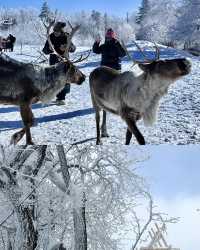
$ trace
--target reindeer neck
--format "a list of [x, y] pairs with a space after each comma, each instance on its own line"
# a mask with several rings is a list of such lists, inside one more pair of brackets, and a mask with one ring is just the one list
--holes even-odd
[[38, 77], [36, 80], [36, 84], [41, 93], [39, 98], [40, 98], [41, 101], [46, 103], [53, 99], [56, 95], [64, 86], [66, 82], [66, 75], [63, 70], [61, 64], [55, 64], [57, 65], [41, 68], [38, 72]]
[[132, 107], [137, 110], [142, 112], [144, 110], [152, 103], [152, 100], [156, 99], [158, 102], [162, 96], [167, 92], [169, 86], [172, 82], [173, 81], [161, 79], [157, 76], [152, 76], [148, 74], [144, 73], [142, 73], [142, 74], [138, 76], [134, 76], [131, 80], [131, 84], [128, 84], [126, 90], [124, 101], [127, 105], [127, 106]]
[[174, 81], [170, 79], [166, 79], [162, 77], [161, 76], [156, 74], [157, 75], [144, 74], [143, 77], [144, 80], [143, 83], [144, 90], [149, 93], [152, 97], [156, 95], [158, 95], [162, 96], [167, 93], [170, 84], [171, 85], [173, 82]]

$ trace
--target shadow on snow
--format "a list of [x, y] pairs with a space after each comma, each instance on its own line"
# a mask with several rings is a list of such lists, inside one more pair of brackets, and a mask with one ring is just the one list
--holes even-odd
[[[95, 113], [93, 108], [88, 108], [86, 109], [78, 110], [71, 112], [59, 114], [53, 115], [37, 118], [35, 118], [35, 124], [49, 122], [59, 120], [63, 120], [70, 119], [75, 117], [79, 117]], [[21, 128], [23, 127], [22, 121], [0, 121], [0, 132], [14, 129]]]

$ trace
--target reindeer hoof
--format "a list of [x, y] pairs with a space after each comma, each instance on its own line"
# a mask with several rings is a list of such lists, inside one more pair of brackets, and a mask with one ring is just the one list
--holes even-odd
[[108, 139], [109, 135], [107, 132], [103, 132], [101, 135], [102, 138], [106, 138], [107, 137]]
[[32, 142], [34, 141], [30, 141], [25, 144], [27, 145], [36, 145]]
[[140, 145], [145, 145], [146, 143], [144, 138], [143, 137], [138, 140], [138, 141]]
[[96, 145], [102, 145], [102, 144], [101, 140], [97, 140], [96, 143]]

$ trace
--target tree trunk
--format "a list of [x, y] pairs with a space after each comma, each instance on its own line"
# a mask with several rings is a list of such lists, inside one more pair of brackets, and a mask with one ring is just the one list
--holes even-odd
[[35, 227], [34, 222], [33, 215], [33, 211], [29, 210], [31, 209], [27, 207], [23, 208], [21, 208], [23, 224], [23, 233], [24, 237], [23, 242], [23, 250], [32, 250], [36, 249], [37, 245], [38, 237], [38, 232]]
[[87, 236], [86, 227], [85, 212], [85, 208], [83, 207], [79, 209], [81, 210], [75, 209], [73, 209], [73, 213], [74, 229], [74, 244], [75, 242], [74, 250], [87, 250]]
[[[74, 241], [75, 247], [74, 245], [74, 250], [87, 250], [87, 232], [86, 223], [85, 210], [85, 206], [86, 202], [85, 193], [83, 193], [82, 202], [82, 207], [73, 209], [73, 213], [74, 231]], [[62, 176], [66, 186], [67, 193], [70, 194], [69, 190], [70, 179], [69, 166], [68, 166], [63, 145], [57, 145], [57, 151], [59, 158], [61, 166], [61, 168]]]
[[87, 250], [87, 229], [86, 224], [85, 207], [86, 200], [85, 195], [85, 193], [83, 193], [83, 201], [82, 199], [83, 204], [81, 208], [75, 209], [74, 207], [73, 212], [74, 230], [74, 239], [75, 245], [74, 250]]

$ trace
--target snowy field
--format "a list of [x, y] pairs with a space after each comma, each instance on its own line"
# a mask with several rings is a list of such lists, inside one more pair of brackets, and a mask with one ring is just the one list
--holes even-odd
[[[33, 105], [33, 110], [36, 120], [37, 125], [31, 129], [34, 142], [38, 144], [53, 144], [57, 143], [70, 144], [83, 140], [93, 138], [96, 136], [95, 120], [90, 97], [88, 77], [91, 71], [100, 64], [100, 55], [91, 54], [87, 60], [79, 64], [80, 69], [88, 76], [82, 86], [77, 86], [73, 85], [71, 89], [71, 93], [67, 95], [66, 101], [66, 105], [62, 106], [56, 106], [53, 102], [48, 105], [44, 106], [40, 104]], [[199, 58], [191, 56], [192, 66], [192, 70], [191, 74], [183, 78], [170, 87], [168, 95], [162, 99], [157, 122], [153, 127], [144, 127], [143, 122], [139, 122], [138, 125], [146, 140], [147, 144], [174, 144], [178, 145], [191, 144], [196, 144], [200, 143], [200, 97], [199, 93], [200, 87], [200, 78], [199, 71], [200, 63]], [[0, 144], [9, 144], [11, 135], [21, 128], [22, 124], [19, 112], [17, 107], [5, 105], [0, 105]], [[125, 138], [126, 125], [120, 118], [113, 115], [109, 115], [107, 124], [110, 137], [103, 139], [104, 145], [116, 144], [124, 144]], [[28, 62], [37, 60], [39, 47], [24, 46], [22, 55], [20, 55], [20, 47], [16, 48], [15, 52], [7, 54], [19, 60]], [[172, 49], [161, 48], [161, 58], [169, 58], [189, 56], [180, 51], [178, 52]], [[122, 70], [138, 70], [136, 65], [133, 69], [130, 68], [132, 63], [126, 57], [122, 63]], [[73, 57], [77, 57], [82, 53], [87, 53], [89, 48], [83, 47], [79, 47]], [[127, 49], [134, 54], [135, 47], [130, 45]], [[152, 48], [149, 48], [148, 54], [152, 57]], [[138, 53], [135, 53], [135, 57], [138, 58]], [[134, 137], [132, 143], [136, 144]], [[139, 45], [145, 46], [144, 42]], [[24, 143], [24, 138], [20, 143]]]

